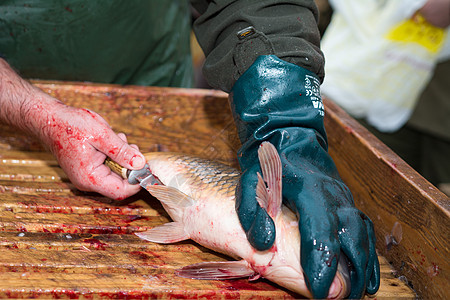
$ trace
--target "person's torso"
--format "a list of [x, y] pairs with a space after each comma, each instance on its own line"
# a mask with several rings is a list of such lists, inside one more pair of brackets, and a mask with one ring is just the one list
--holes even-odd
[[450, 142], [450, 60], [446, 60], [436, 66], [433, 77], [426, 88], [423, 92], [407, 125], [442, 138]]
[[85, 81], [108, 83], [188, 87], [192, 85], [192, 64], [189, 45], [190, 33], [190, 13], [187, 1], [128, 1], [93, 1], [73, 0], [69, 1], [45, 0], [26, 1], [18, 0], [5, 0], [0, 3], [0, 52], [15, 69], [25, 78]]

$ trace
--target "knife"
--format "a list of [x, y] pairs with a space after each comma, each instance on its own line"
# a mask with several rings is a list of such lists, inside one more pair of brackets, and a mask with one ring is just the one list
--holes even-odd
[[139, 184], [145, 189], [147, 185], [161, 185], [161, 183], [151, 172], [148, 164], [145, 164], [144, 168], [137, 170], [130, 170], [121, 166], [116, 162], [110, 159], [111, 158], [106, 158], [104, 164], [109, 167], [112, 171], [128, 181], [128, 183], [133, 184]]

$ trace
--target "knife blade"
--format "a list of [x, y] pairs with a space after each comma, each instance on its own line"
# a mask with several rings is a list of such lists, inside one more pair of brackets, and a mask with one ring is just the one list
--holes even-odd
[[151, 172], [148, 164], [145, 164], [144, 168], [137, 170], [130, 170], [121, 166], [116, 162], [110, 159], [111, 158], [106, 158], [104, 164], [109, 167], [112, 171], [128, 181], [131, 184], [139, 184], [145, 189], [147, 185], [151, 185], [162, 184]]

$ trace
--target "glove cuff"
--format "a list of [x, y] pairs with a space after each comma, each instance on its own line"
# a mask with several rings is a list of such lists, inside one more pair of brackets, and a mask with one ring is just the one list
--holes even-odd
[[247, 152], [245, 156], [249, 155], [248, 151], [256, 151], [254, 146], [265, 140], [272, 142], [278, 150], [290, 144], [289, 138], [295, 141], [295, 135], [300, 131], [311, 131], [309, 135], [317, 138], [321, 147], [327, 152], [327, 140], [323, 122], [324, 116], [324, 108], [320, 94], [320, 82], [318, 77], [313, 73], [301, 67], [284, 61], [273, 55], [258, 56], [255, 61], [239, 79], [235, 84], [229, 95], [231, 107], [242, 145], [241, 152]]
[[230, 102], [236, 124], [239, 130], [239, 136], [242, 144], [252, 137], [258, 140], [266, 140], [268, 135], [275, 129], [286, 127], [298, 127], [314, 129], [326, 141], [326, 135], [323, 123], [324, 109], [320, 94], [320, 82], [318, 77], [313, 73], [299, 66], [284, 61], [273, 55], [264, 55], [257, 58], [254, 62], [235, 84], [230, 94]]

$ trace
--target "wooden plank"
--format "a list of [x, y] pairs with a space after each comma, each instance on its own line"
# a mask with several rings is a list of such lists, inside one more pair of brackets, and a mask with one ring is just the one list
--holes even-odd
[[24, 165], [30, 167], [34, 166], [37, 167], [58, 166], [57, 162], [53, 155], [49, 152], [25, 151], [19, 151], [4, 149], [0, 154], [0, 160], [4, 166], [9, 165], [13, 166], [16, 165]]
[[[33, 247], [33, 250], [50, 250], [55, 251], [78, 250], [82, 250], [86, 251], [91, 250], [117, 249], [118, 251], [122, 251], [126, 250], [131, 251], [145, 250], [152, 251], [171, 251], [192, 253], [196, 253], [200, 252], [205, 253], [214, 253], [195, 243], [189, 241], [181, 242], [174, 244], [164, 244], [150, 243], [139, 238], [132, 234], [99, 234], [77, 233], [54, 233], [32, 232], [0, 232], [0, 249], [29, 249]], [[223, 256], [216, 253], [214, 255], [223, 259]]]
[[69, 182], [67, 176], [58, 165], [57, 161], [47, 152], [44, 153], [40, 152], [25, 152], [14, 150], [4, 150], [0, 155], [0, 180], [5, 180], [9, 181], [14, 180], [20, 181], [41, 182], [58, 182], [62, 181]]
[[[41, 273], [28, 272], [24, 273], [0, 273], [0, 297], [13, 298], [25, 297], [30, 298], [90, 298], [151, 299], [195, 299], [199, 298], [208, 299], [292, 299], [292, 295], [265, 282], [249, 283], [245, 280], [215, 281], [203, 281], [191, 280], [162, 273], [153, 275], [113, 274], [86, 274], [82, 276], [78, 274], [52, 273]], [[11, 282], [11, 285], [6, 285], [5, 282]]]
[[[24, 136], [11, 128], [0, 125], [0, 297], [81, 298], [241, 298], [292, 298], [296, 296], [263, 279], [252, 283], [247, 280], [201, 281], [179, 278], [174, 273], [175, 267], [205, 260], [226, 260], [226, 258], [189, 241], [168, 245], [153, 244], [138, 239], [132, 232], [145, 230], [169, 220], [161, 205], [143, 191], [127, 200], [118, 203], [93, 193], [84, 193], [74, 189], [51, 155], [42, 148], [33, 138]], [[90, 84], [36, 82], [38, 87], [71, 105], [91, 109], [104, 116], [117, 132], [126, 132], [130, 142], [138, 144], [142, 151], [179, 151], [221, 161], [237, 167], [235, 152], [240, 147], [225, 94], [217, 91], [162, 88], [128, 87]], [[391, 297], [413, 299], [416, 295], [406, 284], [395, 277], [396, 273], [381, 255], [382, 284], [376, 298]]]
[[58, 273], [58, 272], [87, 274], [94, 273], [113, 273], [148, 274], [157, 272], [159, 273], [164, 269], [169, 269], [172, 274], [174, 269], [180, 268], [188, 264], [192, 264], [207, 261], [213, 261], [218, 259], [217, 255], [207, 252], [197, 252], [191, 253], [175, 251], [171, 249], [164, 251], [160, 249], [156, 252], [149, 249], [136, 250], [124, 249], [121, 250], [105, 246], [106, 244], [97, 239], [89, 238], [83, 240], [84, 244], [78, 248], [74, 247], [69, 250], [57, 251], [45, 249], [39, 250], [31, 248], [19, 249], [14, 248], [4, 249], [0, 249], [0, 272], [26, 272], [30, 270], [38, 270], [43, 272]]
[[[434, 299], [446, 299], [449, 295], [449, 253], [450, 237], [449, 233], [450, 223], [450, 199], [417, 173], [394, 153], [331, 101], [326, 101], [327, 113], [326, 123], [330, 146], [330, 153], [336, 163], [341, 176], [352, 192], [357, 206], [369, 216], [374, 223], [377, 240], [377, 250], [390, 261], [397, 271], [398, 276], [405, 276], [418, 294], [425, 298]], [[397, 227], [397, 244], [392, 242], [391, 234], [395, 223]]]
[[129, 234], [138, 231], [143, 231], [148, 230], [157, 225], [162, 224], [168, 221], [167, 217], [159, 216], [126, 215], [106, 214], [92, 214], [52, 213], [16, 213], [8, 211], [3, 211], [0, 223], [1, 231], [35, 232], [68, 233], [104, 233]]
[[237, 167], [236, 151], [240, 145], [225, 93], [213, 90], [147, 87], [136, 86], [132, 87], [123, 87], [115, 85], [107, 85], [76, 83], [49, 83], [42, 81], [38, 81], [34, 84], [51, 95], [72, 106], [88, 108], [98, 113], [108, 121], [115, 131], [126, 133], [130, 142], [139, 145], [141, 151], [145, 152], [167, 150], [188, 153], [198, 156], [219, 160]]
[[[9, 178], [10, 179], [0, 180], [0, 193], [6, 193], [23, 194], [32, 195], [50, 193], [60, 195], [74, 195], [78, 192], [74, 186], [70, 182], [50, 181], [39, 182], [33, 181], [21, 181], [19, 186], [13, 179]], [[4, 205], [4, 201], [0, 201], [0, 205]]]
[[[32, 272], [44, 273], [45, 278], [51, 278], [60, 273], [79, 274], [78, 278], [82, 280], [92, 274], [107, 274], [108, 278], [119, 273], [125, 276], [140, 274], [144, 276], [164, 276], [171, 279], [175, 277], [173, 270], [189, 263], [195, 263], [203, 261], [209, 261], [226, 260], [222, 257], [194, 244], [182, 243], [176, 248], [172, 245], [162, 245], [145, 242], [132, 235], [91, 235], [81, 234], [75, 235], [57, 234], [22, 233], [24, 234], [1, 233], [0, 240], [7, 239], [0, 246], [0, 273], [5, 272], [28, 274]], [[404, 298], [413, 299], [414, 296], [406, 285], [402, 284], [394, 277], [392, 269], [384, 258], [380, 257], [382, 278], [382, 288], [376, 298], [390, 297], [395, 294], [396, 298]], [[197, 285], [197, 281], [185, 282], [190, 288], [192, 284]], [[247, 284], [255, 284], [244, 281], [241, 282]], [[96, 288], [107, 286], [103, 284]], [[55, 287], [45, 287], [50, 290]], [[65, 289], [70, 292], [70, 287]]]
[[391, 298], [400, 299], [416, 299], [416, 296], [406, 284], [398, 279], [395, 275], [395, 271], [385, 258], [382, 256], [378, 256], [380, 264], [380, 270], [381, 276], [380, 285], [380, 289], [375, 296], [370, 297], [366, 296], [366, 299], [374, 298], [377, 299], [393, 299]]
[[[31, 259], [28, 254], [17, 251], [13, 254], [0, 250], [0, 277], [6, 270], [13, 274], [23, 274], [26, 279], [13, 282], [13, 286], [24, 291], [28, 290], [30, 282], [27, 280], [36, 273], [43, 278], [52, 278], [51, 286], [45, 282], [40, 282], [38, 286], [43, 290], [53, 290], [62, 285], [69, 294], [79, 290], [80, 286], [70, 281], [91, 279], [93, 275], [104, 275], [105, 280], [118, 277], [122, 282], [131, 277], [138, 282], [144, 278], [158, 277], [158, 281], [154, 283], [153, 292], [157, 291], [161, 284], [172, 284], [165, 287], [173, 290], [182, 285], [187, 295], [195, 290], [204, 291], [208, 289], [215, 291], [214, 297], [221, 293], [217, 286], [227, 289], [239, 284], [239, 293], [236, 297], [244, 297], [246, 290], [257, 291], [258, 297], [289, 297], [293, 296], [263, 280], [250, 283], [246, 280], [212, 281], [199, 281], [180, 278], [175, 275], [174, 269], [182, 266], [178, 261], [193, 263], [209, 260], [224, 260], [212, 253], [198, 252], [194, 255], [190, 252], [176, 252], [172, 250], [155, 252], [149, 249], [138, 251], [134, 250], [121, 252], [104, 250], [100, 247], [92, 247], [88, 250], [82, 247], [69, 251], [54, 251], [50, 254], [46, 251], [32, 250], [33, 254]], [[394, 295], [396, 299], [415, 299], [415, 296], [407, 286], [401, 283], [393, 276], [391, 268], [385, 259], [380, 257], [382, 277], [382, 288], [377, 294], [377, 299], [390, 298]], [[103, 294], [109, 290], [110, 283], [102, 282], [103, 276], [94, 280], [96, 286], [86, 285], [86, 292], [99, 295]], [[9, 285], [6, 289], [0, 282], [0, 291], [14, 288]], [[268, 295], [259, 292], [262, 288], [266, 292], [270, 291], [275, 292]], [[119, 291], [126, 292], [127, 281]], [[144, 293], [142, 286], [134, 287]], [[62, 278], [57, 275], [69, 275]], [[164, 278], [164, 282], [159, 282], [160, 278]], [[25, 263], [22, 258], [26, 258]]]
[[[89, 213], [94, 214], [111, 214], [155, 216], [167, 215], [161, 205], [154, 199], [149, 197], [147, 192], [143, 191], [126, 201], [114, 201], [105, 197], [92, 193], [84, 193], [73, 190], [64, 190], [47, 188], [37, 184], [35, 189], [28, 187], [28, 183], [18, 182], [13, 183], [0, 185], [3, 189], [0, 199], [0, 205], [4, 210], [12, 212], [63, 213], [85, 214]], [[140, 196], [145, 196], [146, 202], [140, 200]], [[128, 204], [130, 200], [134, 205], [125, 206], [122, 204]], [[95, 206], [92, 201], [95, 201]]]

